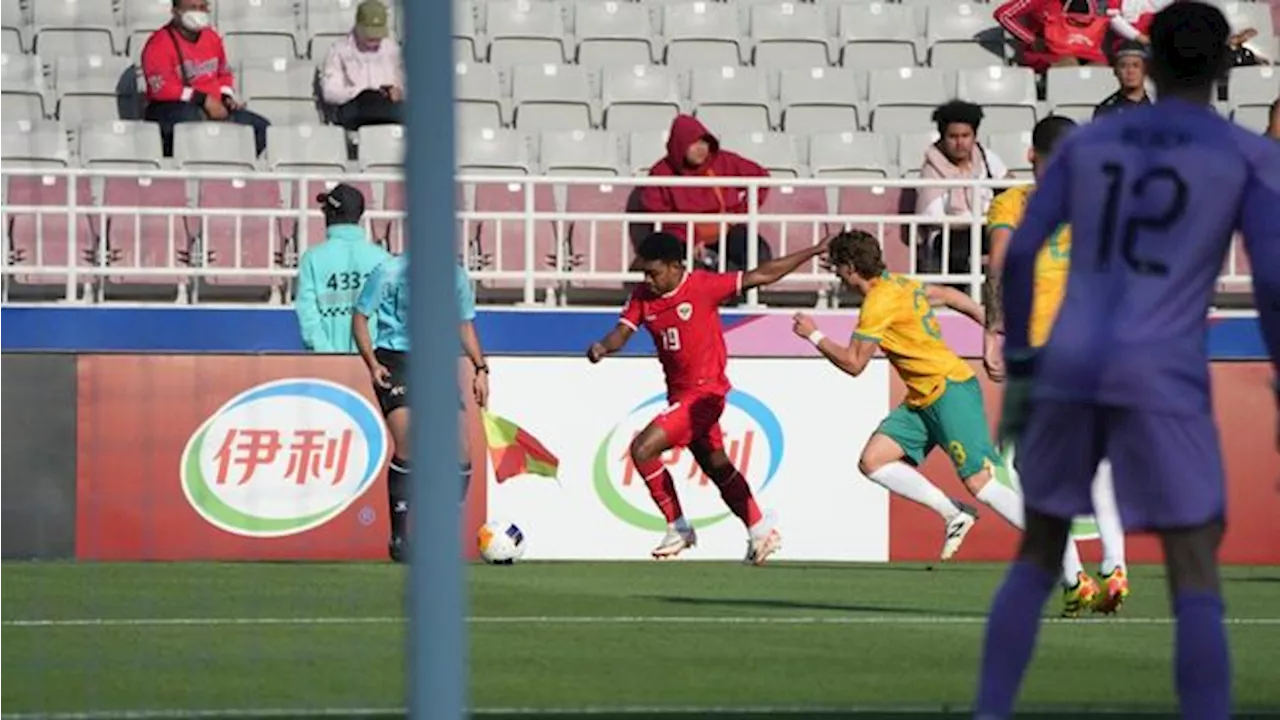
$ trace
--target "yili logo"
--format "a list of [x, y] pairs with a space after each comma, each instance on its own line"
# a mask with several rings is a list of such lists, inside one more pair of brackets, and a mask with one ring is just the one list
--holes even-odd
[[[665, 531], [666, 522], [654, 505], [642, 477], [630, 459], [629, 448], [632, 441], [667, 403], [665, 395], [656, 395], [633, 408], [600, 442], [593, 464], [593, 486], [602, 503], [617, 518], [635, 527], [651, 531]], [[740, 390], [732, 390], [728, 397], [725, 410], [720, 420], [726, 453], [757, 493], [765, 492], [775, 478], [783, 457], [784, 439], [781, 425], [774, 413], [760, 400]], [[673, 479], [686, 516], [695, 528], [707, 527], [730, 517], [715, 484], [701, 471], [688, 448], [673, 448], [661, 457]]]
[[181, 480], [186, 499], [205, 520], [226, 532], [253, 537], [276, 537], [306, 532], [336, 517], [372, 486], [382, 467], [388, 448], [386, 431], [376, 410], [359, 394], [341, 385], [318, 379], [289, 379], [265, 383], [239, 394], [212, 414], [189, 440], [181, 461]]

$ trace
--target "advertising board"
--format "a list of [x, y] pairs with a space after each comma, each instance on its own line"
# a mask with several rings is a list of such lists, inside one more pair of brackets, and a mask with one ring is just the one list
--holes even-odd
[[[226, 560], [303, 559], [345, 560], [386, 558], [388, 530], [385, 467], [393, 448], [362, 364], [354, 357], [317, 356], [81, 356], [78, 369], [77, 557], [82, 559], [153, 560], [208, 559]], [[475, 483], [463, 528], [466, 547], [474, 549], [474, 529], [483, 522], [483, 483]], [[473, 462], [483, 471], [484, 454], [472, 408]]]
[[[630, 440], [667, 405], [660, 366], [654, 359], [613, 357], [593, 367], [580, 358], [493, 358], [492, 411], [520, 424], [561, 460], [558, 480], [524, 476], [498, 484], [490, 477], [488, 517], [514, 521], [526, 532], [528, 559], [647, 559], [666, 527], [629, 457]], [[735, 387], [722, 418], [726, 452], [748, 480], [766, 512], [775, 512], [784, 536], [783, 558], [794, 560], [887, 560], [888, 494], [856, 473], [857, 453], [888, 407], [887, 365], [874, 362], [859, 379], [847, 377], [821, 359], [734, 359], [729, 360], [729, 375]], [[699, 545], [686, 556], [692, 559], [741, 560], [746, 551], [746, 532], [720, 499], [717, 487], [699, 471], [688, 450], [672, 450], [662, 456], [676, 484], [685, 514], [697, 528]]]

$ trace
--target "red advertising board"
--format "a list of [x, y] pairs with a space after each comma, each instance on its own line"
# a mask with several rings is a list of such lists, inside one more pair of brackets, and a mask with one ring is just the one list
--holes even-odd
[[[353, 357], [209, 355], [193, 356], [84, 356], [78, 358], [77, 483], [76, 558], [92, 560], [371, 560], [387, 558], [388, 520], [385, 468], [392, 447], [362, 364]], [[468, 397], [467, 426], [475, 477], [464, 510], [463, 541], [470, 557], [475, 556], [475, 531], [484, 518], [486, 459], [478, 416]], [[456, 474], [441, 480], [458, 483]]]
[[[1268, 362], [1223, 362], [1213, 364], [1212, 373], [1215, 410], [1226, 467], [1228, 502], [1228, 526], [1222, 549], [1223, 562], [1235, 564], [1280, 564], [1280, 525], [1274, 521], [1280, 514], [1280, 459], [1275, 452], [1276, 412], [1270, 385], [1273, 373]], [[936, 561], [943, 536], [941, 520], [932, 511], [893, 495], [890, 504], [890, 559], [894, 561]], [[1016, 532], [989, 510], [968, 536], [957, 559], [999, 561], [1011, 559], [1019, 539]], [[922, 471], [948, 494], [957, 498], [969, 498], [945, 454], [935, 451], [923, 465]], [[1131, 535], [1127, 543], [1127, 559], [1131, 562], [1163, 562], [1159, 546], [1154, 537]], [[1001, 402], [1001, 387], [986, 380], [979, 362], [972, 363], [982, 382], [986, 407], [994, 428]], [[1095, 562], [1101, 554], [1096, 540], [1081, 542], [1082, 554], [1087, 562]], [[894, 404], [900, 402], [906, 391], [895, 374], [890, 395]]]

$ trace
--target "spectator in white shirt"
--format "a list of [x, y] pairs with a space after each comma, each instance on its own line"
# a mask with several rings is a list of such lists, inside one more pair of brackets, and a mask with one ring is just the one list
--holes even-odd
[[1111, 30], [1123, 40], [1136, 41], [1146, 45], [1150, 43], [1147, 33], [1155, 14], [1176, 0], [1112, 0], [1111, 7], [1108, 11]]
[[322, 70], [321, 79], [322, 100], [330, 107], [332, 120], [350, 131], [366, 125], [385, 124], [402, 124], [404, 93], [403, 65], [400, 47], [389, 35], [387, 6], [380, 0], [365, 0], [357, 6], [355, 26], [350, 34], [330, 47]]
[[[956, 99], [938, 107], [932, 115], [940, 137], [937, 141], [926, 148], [921, 173], [922, 179], [1003, 179], [1011, 176], [1007, 166], [998, 155], [978, 142], [977, 135], [983, 116], [982, 107]], [[971, 224], [973, 216], [984, 218], [995, 194], [994, 189], [983, 187], [975, 191], [971, 188], [921, 187], [917, 198], [916, 213], [945, 221], [939, 225], [921, 227], [922, 246], [919, 255], [919, 272], [940, 272], [942, 267], [942, 237], [941, 224], [952, 224], [948, 268], [951, 273], [968, 273], [971, 239], [966, 223]]]

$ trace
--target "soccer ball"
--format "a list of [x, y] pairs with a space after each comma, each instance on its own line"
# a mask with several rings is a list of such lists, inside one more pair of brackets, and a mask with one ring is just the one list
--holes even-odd
[[514, 563], [522, 557], [525, 549], [525, 538], [523, 533], [515, 524], [505, 521], [490, 521], [479, 528], [477, 541], [480, 554], [488, 564], [509, 565]]

